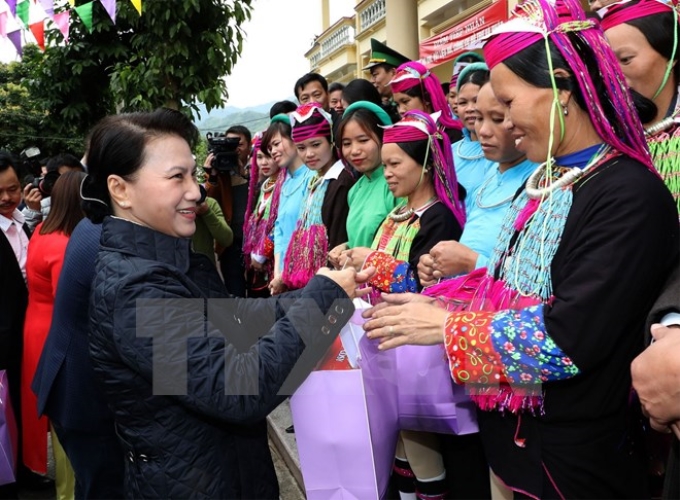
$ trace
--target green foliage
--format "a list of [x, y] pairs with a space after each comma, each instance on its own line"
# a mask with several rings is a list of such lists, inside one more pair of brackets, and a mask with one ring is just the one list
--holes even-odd
[[[25, 47], [23, 62], [0, 66], [0, 115], [3, 119], [0, 129], [0, 144], [10, 144], [14, 150], [20, 149], [20, 141], [2, 133], [14, 129], [35, 137], [54, 137], [53, 143], [46, 142], [44, 148], [64, 150], [67, 146], [80, 148], [88, 130], [104, 116], [117, 112], [153, 109], [164, 105], [190, 113], [200, 101], [209, 110], [222, 106], [228, 95], [224, 77], [230, 73], [241, 51], [243, 40], [242, 23], [250, 18], [252, 0], [145, 0], [141, 17], [129, 1], [118, 2], [117, 20], [114, 26], [100, 2], [93, 3], [93, 27], [90, 33], [75, 12], [71, 11], [71, 24], [68, 43], [64, 43], [63, 36], [56, 28], [46, 30], [47, 49], [43, 54], [37, 48]], [[67, 0], [57, 0], [56, 12], [67, 8]], [[77, 0], [76, 5], [83, 5], [88, 0]], [[16, 102], [22, 102], [20, 111], [16, 109]], [[20, 87], [9, 87], [10, 82]]]
[[44, 57], [37, 45], [29, 45], [24, 48], [23, 62], [12, 62], [8, 64], [0, 64], [0, 148], [5, 149], [17, 154], [28, 147], [37, 146], [45, 157], [61, 152], [71, 152], [79, 155], [83, 150], [81, 137], [74, 127], [66, 126], [62, 123], [51, 120], [44, 101], [35, 95], [32, 89], [32, 84]]

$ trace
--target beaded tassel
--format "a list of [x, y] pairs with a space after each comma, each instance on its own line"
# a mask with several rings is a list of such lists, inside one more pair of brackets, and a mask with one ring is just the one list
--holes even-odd
[[680, 128], [676, 125], [675, 130], [667, 131], [662, 131], [649, 138], [648, 143], [655, 167], [673, 196], [680, 215]]

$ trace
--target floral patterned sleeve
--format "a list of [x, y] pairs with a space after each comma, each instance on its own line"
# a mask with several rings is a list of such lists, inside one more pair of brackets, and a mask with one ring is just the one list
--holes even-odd
[[543, 314], [544, 305], [541, 304], [517, 310], [506, 310], [495, 312], [459, 312], [449, 314], [445, 326], [445, 344], [453, 380], [459, 384], [469, 383], [480, 384], [507, 383], [521, 385], [534, 385], [543, 382], [562, 380], [578, 375], [580, 370], [552, 339], [546, 330]]
[[375, 288], [381, 291], [391, 293], [417, 292], [418, 287], [414, 272], [408, 262], [398, 260], [385, 252], [377, 251], [373, 251], [368, 256], [364, 264], [363, 268], [374, 266], [376, 271], [369, 283]]

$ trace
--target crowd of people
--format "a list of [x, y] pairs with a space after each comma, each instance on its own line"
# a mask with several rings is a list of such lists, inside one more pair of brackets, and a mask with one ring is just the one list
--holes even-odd
[[[197, 183], [197, 127], [182, 113], [167, 109], [107, 116], [91, 130], [82, 161], [65, 153], [45, 163], [55, 185], [24, 184], [18, 161], [0, 151], [0, 370], [5, 370], [20, 433], [14, 483], [0, 485], [0, 498], [17, 498], [18, 487], [56, 487], [57, 498], [279, 498], [279, 489], [267, 438], [266, 416], [298, 388], [324, 357], [355, 310], [353, 299], [363, 297], [372, 307], [363, 311], [365, 335], [383, 351], [407, 345], [441, 345], [453, 384], [462, 384], [475, 406], [479, 432], [469, 436], [449, 436], [410, 429], [400, 430], [388, 496], [403, 500], [459, 498], [678, 498], [680, 494], [680, 200], [679, 5], [673, 0], [626, 0], [617, 3], [595, 2], [587, 14], [577, 0], [523, 0], [477, 51], [464, 52], [453, 61], [451, 80], [443, 84], [426, 66], [373, 39], [369, 77], [342, 84], [309, 72], [294, 83], [296, 102], [280, 101], [271, 108], [268, 129], [254, 132], [238, 124], [225, 132], [236, 148], [228, 162], [213, 152], [204, 160], [205, 183]], [[45, 477], [51, 453], [56, 467], [54, 484]]]

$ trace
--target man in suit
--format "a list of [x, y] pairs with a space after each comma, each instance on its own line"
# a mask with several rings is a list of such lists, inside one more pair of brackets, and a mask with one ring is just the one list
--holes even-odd
[[[17, 422], [21, 423], [20, 408], [20, 384], [24, 321], [28, 300], [28, 294], [25, 279], [25, 266], [30, 233], [25, 224], [24, 216], [17, 208], [22, 200], [22, 193], [19, 172], [13, 159], [7, 152], [0, 151], [0, 370], [7, 370], [10, 396]], [[0, 498], [16, 498], [17, 492], [15, 484], [0, 486]], [[21, 455], [19, 450], [19, 460], [16, 469], [21, 470]], [[34, 194], [31, 198], [32, 204], [36, 197]], [[40, 198], [38, 194], [37, 201], [39, 207]]]
[[76, 480], [75, 498], [102, 499], [123, 498], [123, 452], [116, 437], [113, 416], [107, 405], [101, 388], [97, 385], [89, 354], [89, 298], [91, 285], [95, 271], [95, 260], [98, 255], [101, 225], [93, 224], [87, 217], [79, 223], [72, 234], [66, 249], [64, 261], [56, 293], [52, 323], [32, 385], [33, 392], [38, 396], [38, 412], [49, 417], [74, 471]]

